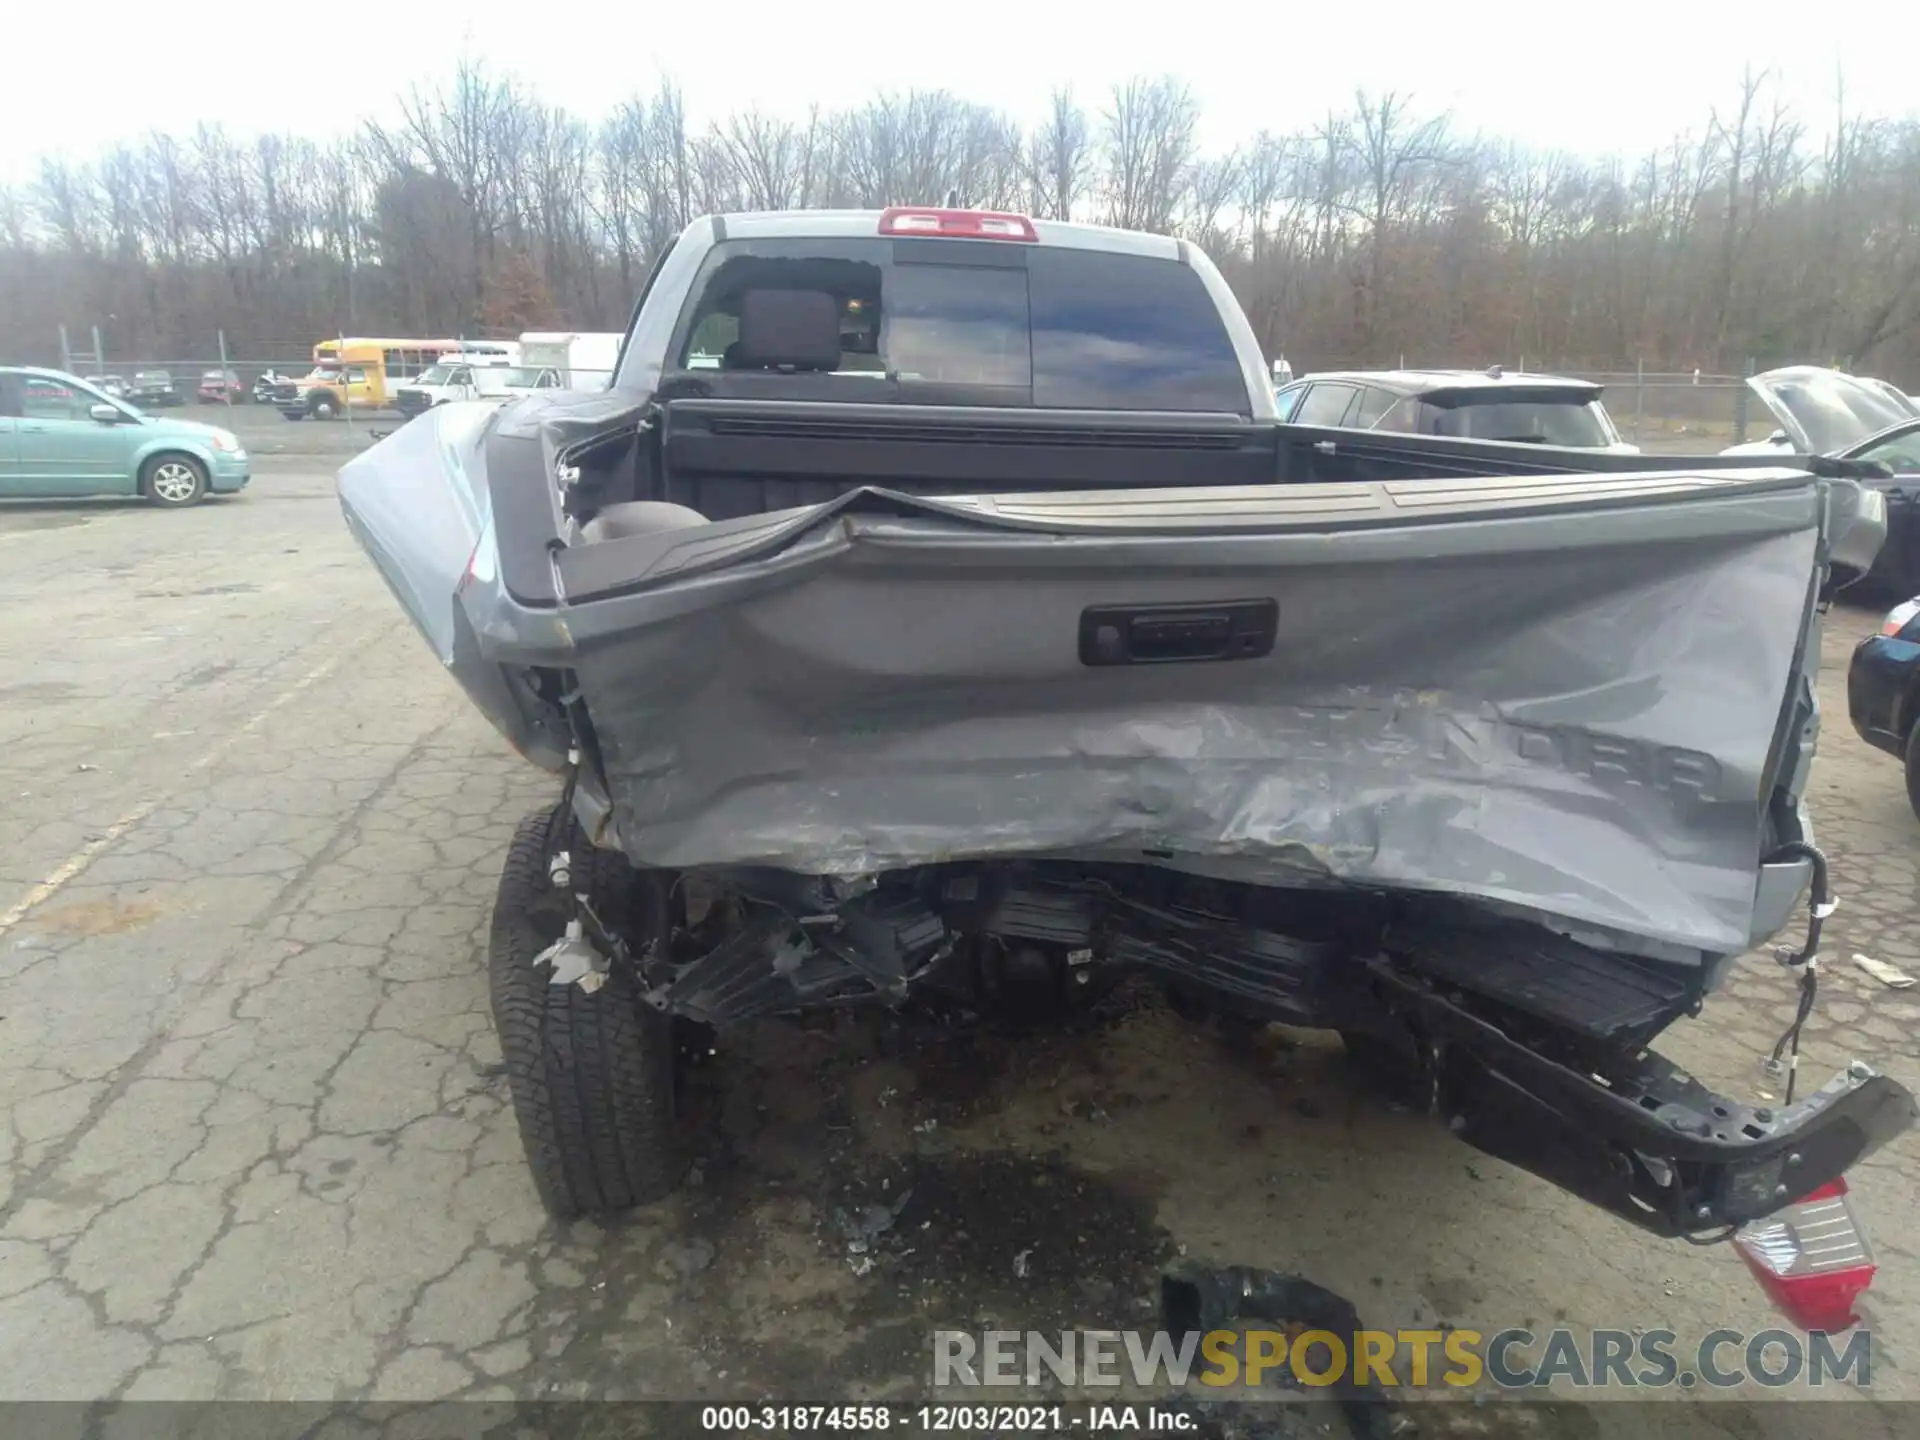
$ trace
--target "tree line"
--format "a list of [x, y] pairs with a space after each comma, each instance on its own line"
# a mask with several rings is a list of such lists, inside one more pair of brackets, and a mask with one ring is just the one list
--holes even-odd
[[1349, 107], [1295, 133], [1261, 132], [1222, 154], [1199, 146], [1200, 100], [1176, 77], [1137, 77], [1098, 97], [1061, 89], [1031, 126], [943, 91], [880, 94], [858, 106], [791, 117], [747, 110], [698, 128], [673, 85], [634, 96], [595, 121], [544, 103], [515, 77], [470, 60], [382, 120], [332, 142], [276, 132], [242, 137], [214, 125], [117, 144], [89, 160], [46, 158], [31, 181], [0, 189], [0, 357], [56, 359], [58, 327], [104, 326], [111, 356], [208, 356], [218, 328], [237, 359], [286, 359], [288, 348], [337, 331], [428, 335], [621, 326], [654, 258], [689, 219], [713, 211], [944, 202], [1182, 234], [1206, 248], [1229, 277], [1267, 351], [1309, 365], [1547, 361], [1571, 367], [1735, 370], [1746, 356], [1841, 363], [1920, 386], [1920, 120], [1853, 114], [1842, 90], [1816, 138], [1760, 72], [1664, 147], [1640, 156], [1579, 156], [1466, 133], [1400, 94], [1357, 93]]

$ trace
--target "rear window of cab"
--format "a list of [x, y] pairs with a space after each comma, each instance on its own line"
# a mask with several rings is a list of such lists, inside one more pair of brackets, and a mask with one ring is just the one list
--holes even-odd
[[782, 238], [724, 241], [707, 256], [675, 333], [669, 369], [709, 376], [738, 368], [740, 296], [753, 288], [825, 290], [834, 296], [840, 315], [840, 360], [832, 375], [845, 399], [1077, 409], [1250, 414], [1250, 401], [1240, 364], [1217, 308], [1197, 272], [1172, 260], [1046, 245], [971, 240], [863, 238], [825, 239]]

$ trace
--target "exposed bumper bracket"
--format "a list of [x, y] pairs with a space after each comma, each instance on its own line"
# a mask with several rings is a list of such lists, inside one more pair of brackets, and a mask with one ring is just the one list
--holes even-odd
[[1370, 967], [1389, 1006], [1427, 1040], [1433, 1093], [1462, 1139], [1653, 1232], [1668, 1236], [1702, 1233], [1765, 1216], [1832, 1179], [1913, 1125], [1915, 1100], [1904, 1087], [1857, 1061], [1816, 1092], [1787, 1107], [1754, 1106], [1717, 1094], [1651, 1050], [1632, 1053], [1603, 1077], [1578, 1072], [1512, 1039], [1499, 1027], [1463, 1009], [1422, 979], [1379, 961]]

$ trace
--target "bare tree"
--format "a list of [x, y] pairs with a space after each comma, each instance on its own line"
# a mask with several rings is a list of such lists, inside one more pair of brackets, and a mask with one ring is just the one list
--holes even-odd
[[1442, 116], [1418, 120], [1411, 115], [1411, 99], [1392, 91], [1376, 99], [1363, 90], [1356, 92], [1353, 125], [1345, 131], [1359, 168], [1361, 187], [1357, 205], [1349, 205], [1365, 222], [1367, 263], [1358, 320], [1361, 345], [1370, 348], [1378, 336], [1383, 287], [1388, 268], [1390, 230], [1422, 175], [1445, 158], [1446, 122]]
[[1187, 176], [1187, 215], [1181, 227], [1184, 233], [1208, 248], [1224, 251], [1239, 244], [1238, 225], [1228, 223], [1229, 213], [1240, 193], [1245, 160], [1238, 152], [1193, 162]]
[[1739, 102], [1730, 126], [1715, 108], [1710, 117], [1709, 136], [1718, 149], [1717, 159], [1724, 189], [1712, 329], [1716, 354], [1724, 346], [1735, 281], [1738, 239], [1741, 233], [1741, 211], [1751, 137], [1750, 126], [1758, 96], [1768, 77], [1765, 70], [1756, 75], [1750, 66], [1744, 72]]
[[401, 106], [402, 123], [394, 132], [368, 125], [364, 137], [391, 172], [412, 168], [453, 187], [459, 198], [459, 231], [466, 238], [463, 286], [468, 299], [462, 326], [478, 326], [484, 305], [485, 273], [494, 260], [496, 242], [509, 217], [507, 182], [523, 152], [531, 111], [510, 77], [496, 77], [475, 59], [461, 58], [449, 84], [431, 92], [415, 91]]
[[1031, 212], [1045, 219], [1070, 220], [1091, 183], [1094, 158], [1088, 118], [1076, 102], [1070, 86], [1053, 90], [1046, 118], [1029, 139], [1026, 152], [1027, 205]]
[[60, 249], [71, 255], [85, 256], [100, 249], [100, 195], [96, 175], [61, 160], [49, 159], [42, 162], [38, 183], [38, 208], [44, 222], [50, 229]]
[[1186, 86], [1170, 77], [1155, 79], [1136, 78], [1116, 87], [1103, 119], [1108, 223], [1124, 228], [1165, 231], [1171, 228], [1195, 155], [1195, 136], [1199, 115], [1198, 102]]
[[885, 94], [792, 117], [750, 108], [693, 123], [679, 89], [667, 82], [589, 120], [545, 104], [510, 76], [467, 61], [405, 101], [397, 118], [338, 141], [203, 128], [127, 141], [80, 160], [47, 160], [27, 185], [0, 189], [0, 350], [28, 358], [57, 358], [57, 328], [100, 325], [123, 355], [209, 355], [216, 328], [241, 352], [286, 363], [337, 326], [447, 334], [482, 325], [619, 326], [650, 264], [696, 214], [727, 209], [959, 202], [1180, 233], [1213, 253], [1269, 351], [1312, 365], [1555, 357], [1571, 366], [1735, 367], [1748, 355], [1867, 364], [1912, 388], [1920, 377], [1920, 121], [1858, 115], [1840, 85], [1819, 146], [1760, 73], [1699, 126], [1645, 156], [1584, 158], [1544, 152], [1515, 140], [1463, 136], [1401, 94], [1365, 95], [1316, 124], [1203, 154], [1195, 98], [1175, 79], [1138, 78], [1118, 87], [1097, 116], [1060, 88], [1031, 127], [945, 91]]
[[804, 129], [793, 122], [768, 116], [755, 109], [731, 118], [719, 133], [721, 148], [749, 209], [776, 210], [794, 208], [804, 203], [815, 135], [811, 125]]
[[0, 185], [0, 251], [23, 252], [28, 245], [31, 228], [30, 216], [31, 208], [29, 199], [21, 188], [11, 185]]
[[638, 268], [643, 261], [648, 233], [646, 203], [642, 180], [647, 132], [647, 110], [644, 104], [629, 98], [601, 125], [595, 142], [596, 217], [604, 242], [611, 245], [620, 291], [629, 295], [636, 289]]

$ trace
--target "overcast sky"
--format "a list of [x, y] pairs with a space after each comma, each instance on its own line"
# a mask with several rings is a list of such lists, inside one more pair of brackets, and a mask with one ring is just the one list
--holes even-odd
[[323, 137], [394, 110], [398, 95], [445, 78], [462, 49], [524, 78], [544, 99], [596, 119], [622, 97], [669, 75], [681, 85], [696, 123], [748, 106], [788, 113], [857, 102], [881, 89], [942, 88], [1032, 119], [1054, 85], [1069, 81], [1092, 109], [1115, 81], [1136, 73], [1176, 73], [1204, 102], [1203, 143], [1219, 149], [1261, 129], [1296, 130], [1349, 103], [1355, 86], [1412, 93], [1420, 111], [1450, 111], [1457, 126], [1585, 153], [1640, 152], [1705, 121], [1709, 107], [1735, 99], [1744, 65], [1768, 69], [1815, 133], [1830, 125], [1837, 66], [1844, 66], [1851, 109], [1899, 116], [1920, 110], [1920, 23], [1905, 0], [1783, 5], [1769, 0], [1610, 0], [1606, 3], [1366, 3], [1057, 3], [1053, 0], [894, 0], [841, 4], [787, 0], [556, 0], [383, 0], [355, 8], [234, 0], [208, 7], [98, 0], [79, 8], [2, 0], [8, 121], [0, 127], [0, 181], [28, 178], [48, 151], [88, 157], [116, 138], [216, 121], [239, 133], [281, 128]]

